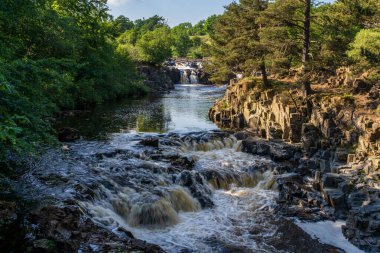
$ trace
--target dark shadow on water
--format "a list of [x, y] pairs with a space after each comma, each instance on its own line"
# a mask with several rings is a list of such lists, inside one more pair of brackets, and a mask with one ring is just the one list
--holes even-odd
[[56, 130], [62, 127], [70, 127], [78, 129], [85, 139], [94, 140], [98, 139], [102, 140], [107, 138], [109, 134], [135, 131], [147, 133], [163, 133], [171, 131], [183, 132], [203, 130], [209, 130], [218, 128], [207, 118], [209, 109], [216, 100], [222, 96], [225, 87], [203, 86], [187, 86], [177, 85], [175, 90], [169, 93], [156, 96], [152, 96], [136, 99], [125, 99], [106, 104], [96, 106], [92, 111], [74, 112], [60, 118], [55, 126]]

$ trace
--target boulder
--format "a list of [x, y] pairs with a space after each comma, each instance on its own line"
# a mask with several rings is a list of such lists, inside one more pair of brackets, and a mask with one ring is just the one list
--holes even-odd
[[93, 252], [94, 247], [99, 252], [131, 252], [133, 251], [159, 253], [164, 252], [160, 247], [129, 237], [130, 233], [123, 233], [125, 237], [120, 237], [109, 231], [96, 225], [93, 221], [85, 216], [82, 212], [80, 208], [74, 205], [66, 204], [60, 206], [47, 206], [39, 208], [29, 215], [28, 220], [33, 228], [31, 237], [31, 245], [30, 252]]
[[203, 208], [207, 208], [215, 206], [211, 198], [212, 192], [207, 183], [199, 172], [191, 171], [184, 171], [178, 175], [176, 179], [176, 183], [180, 185], [188, 188], [193, 197], [197, 199]]
[[[380, 216], [380, 201], [376, 201], [360, 206], [358, 205], [354, 208], [350, 209], [347, 220], [346, 219], [346, 224], [343, 228], [343, 234], [347, 237], [349, 241], [361, 249], [367, 252], [380, 252], [380, 226], [379, 222]], [[364, 200], [364, 196], [362, 196], [358, 199]]]
[[345, 182], [345, 180], [341, 175], [334, 173], [325, 173], [322, 177], [322, 187], [325, 188], [338, 188], [340, 183]]
[[159, 146], [159, 139], [157, 138], [146, 138], [148, 139], [144, 139], [140, 141], [140, 145], [141, 144], [145, 146], [158, 148]]
[[59, 129], [58, 134], [58, 140], [62, 142], [72, 142], [80, 139], [80, 134], [79, 130], [72, 128], [68, 127], [64, 127], [64, 128]]

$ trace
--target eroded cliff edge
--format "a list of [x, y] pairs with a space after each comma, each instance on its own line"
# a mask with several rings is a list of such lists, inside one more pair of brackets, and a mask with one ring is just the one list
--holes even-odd
[[[283, 82], [276, 82], [271, 89], [264, 90], [260, 88], [259, 82], [251, 79], [239, 80], [232, 80], [227, 89], [224, 97], [211, 108], [209, 115], [212, 120], [224, 128], [243, 129], [252, 136], [243, 141], [243, 148], [246, 152], [263, 155], [270, 155], [271, 145], [279, 145], [279, 143], [290, 143], [302, 146], [302, 155], [296, 154], [292, 160], [298, 160], [294, 168], [277, 177], [277, 181], [280, 194], [279, 201], [281, 213], [310, 220], [329, 219], [346, 219], [346, 225], [342, 231], [352, 243], [367, 251], [376, 252], [380, 251], [380, 112], [379, 104], [380, 94], [380, 83], [367, 80], [365, 75], [355, 78], [345, 69], [339, 69], [336, 75], [323, 84], [313, 86], [315, 93], [306, 99], [297, 85]], [[265, 138], [270, 142], [262, 142]]]

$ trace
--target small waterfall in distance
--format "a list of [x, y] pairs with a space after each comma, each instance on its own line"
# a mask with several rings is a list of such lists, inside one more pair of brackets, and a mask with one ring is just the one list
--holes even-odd
[[199, 69], [195, 68], [188, 63], [178, 63], [177, 62], [176, 67], [180, 72], [181, 77], [180, 79], [180, 83], [183, 84], [199, 84], [198, 70]]

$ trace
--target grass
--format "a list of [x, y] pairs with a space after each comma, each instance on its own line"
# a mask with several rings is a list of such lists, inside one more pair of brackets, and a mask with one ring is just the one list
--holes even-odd
[[354, 105], [355, 103], [355, 99], [353, 95], [348, 93], [344, 93], [342, 97], [342, 99], [346, 102]]

